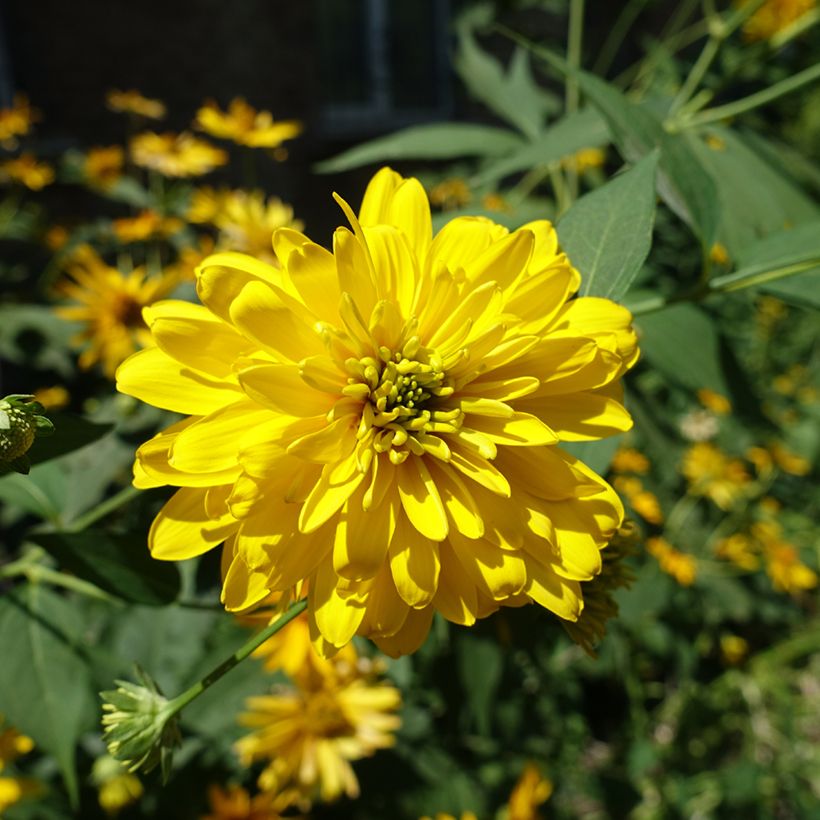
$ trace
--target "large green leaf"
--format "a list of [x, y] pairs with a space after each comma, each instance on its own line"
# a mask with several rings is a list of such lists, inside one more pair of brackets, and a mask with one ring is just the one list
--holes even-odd
[[400, 159], [449, 159], [465, 156], [503, 156], [519, 148], [524, 143], [516, 134], [505, 129], [488, 126], [462, 123], [434, 123], [434, 124], [414, 126], [354, 147], [332, 158], [316, 164], [315, 170], [321, 173], [338, 172], [368, 164]]
[[99, 439], [113, 428], [113, 424], [98, 424], [68, 413], [61, 413], [53, 414], [47, 413], [55, 428], [54, 435], [36, 439], [27, 454], [32, 464], [38, 464], [66, 454], [85, 446]]
[[473, 185], [481, 185], [499, 180], [507, 175], [527, 170], [539, 165], [555, 162], [582, 149], [589, 147], [599, 147], [607, 144], [610, 140], [607, 124], [595, 108], [588, 108], [560, 119], [532, 141], [484, 168], [470, 180]]
[[709, 247], [714, 243], [718, 216], [716, 191], [713, 180], [690, 143], [691, 137], [686, 133], [674, 134], [665, 131], [661, 118], [648, 108], [631, 102], [617, 89], [591, 74], [579, 72], [579, 82], [589, 101], [598, 108], [608, 123], [613, 137], [626, 160], [635, 162], [656, 148], [661, 149], [657, 180], [659, 193], [669, 207], [692, 228], [704, 246]]
[[471, 95], [482, 102], [493, 112], [532, 139], [540, 133], [547, 114], [554, 109], [553, 98], [534, 81], [531, 73], [528, 54], [521, 48], [516, 49], [506, 72], [498, 61], [479, 47], [471, 31], [463, 26], [459, 32], [459, 47], [454, 62], [454, 66]]
[[156, 606], [170, 603], [176, 599], [180, 588], [179, 572], [174, 564], [155, 560], [150, 555], [143, 536], [109, 533], [102, 530], [87, 530], [80, 533], [34, 533], [29, 537], [56, 558], [61, 567], [90, 582], [113, 595], [130, 602]]
[[561, 246], [582, 276], [581, 295], [602, 297], [617, 300], [626, 292], [643, 264], [650, 250], [655, 214], [655, 177], [659, 153], [654, 151], [629, 170], [617, 176], [606, 184], [578, 200], [560, 220], [557, 229]]
[[709, 388], [728, 396], [728, 388], [719, 363], [719, 338], [713, 321], [707, 313], [694, 305], [682, 304], [636, 318], [635, 322], [638, 329], [642, 356], [671, 380], [691, 389]]
[[467, 714], [476, 727], [479, 733], [490, 736], [492, 727], [493, 705], [503, 671], [503, 656], [497, 641], [473, 633], [463, 632], [458, 635], [456, 646], [458, 668], [463, 687]]
[[7, 593], [0, 600], [0, 639], [3, 656], [0, 665], [0, 710], [13, 725], [32, 738], [38, 747], [55, 758], [65, 781], [72, 802], [76, 803], [78, 790], [75, 768], [75, 745], [81, 734], [92, 728], [96, 717], [96, 699], [93, 693], [89, 668], [78, 646], [81, 627], [75, 609], [70, 602], [42, 585], [31, 584]]

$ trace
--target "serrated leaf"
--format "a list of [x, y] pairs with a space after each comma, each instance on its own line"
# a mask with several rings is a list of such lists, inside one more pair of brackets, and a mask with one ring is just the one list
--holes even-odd
[[728, 388], [719, 363], [720, 359], [719, 340], [714, 321], [706, 312], [693, 305], [681, 304], [650, 314], [637, 317], [635, 321], [638, 330], [643, 357], [671, 380], [693, 390], [708, 388], [727, 396]]
[[475, 186], [497, 181], [505, 176], [530, 169], [535, 166], [558, 161], [585, 148], [596, 148], [608, 144], [610, 140], [608, 126], [599, 113], [593, 108], [588, 108], [562, 118], [549, 127], [538, 137], [483, 169], [469, 181]]
[[655, 214], [655, 176], [659, 154], [655, 150], [631, 169], [617, 176], [601, 187], [579, 199], [561, 219], [557, 227], [559, 239], [563, 249], [582, 276], [581, 295], [602, 297], [616, 300], [623, 296], [638, 273], [650, 250]]
[[77, 803], [78, 787], [75, 766], [75, 746], [80, 735], [92, 727], [96, 717], [96, 702], [92, 689], [89, 668], [77, 647], [80, 625], [72, 603], [42, 585], [31, 584], [7, 593], [0, 601], [0, 639], [3, 649], [3, 659], [0, 665], [0, 709], [12, 725], [31, 737], [41, 750], [54, 756], [62, 774], [72, 803]]
[[414, 126], [354, 147], [332, 158], [316, 164], [313, 168], [320, 173], [335, 173], [368, 164], [400, 159], [449, 159], [466, 156], [502, 156], [519, 148], [523, 143], [520, 137], [508, 130], [489, 126], [460, 123], [434, 123], [434, 124]]
[[101, 530], [87, 530], [80, 533], [39, 533], [30, 535], [30, 539], [44, 548], [57, 559], [59, 566], [111, 594], [126, 601], [153, 606], [167, 605], [178, 597], [180, 586], [179, 572], [174, 564], [158, 561], [151, 557], [144, 536], [111, 533]]

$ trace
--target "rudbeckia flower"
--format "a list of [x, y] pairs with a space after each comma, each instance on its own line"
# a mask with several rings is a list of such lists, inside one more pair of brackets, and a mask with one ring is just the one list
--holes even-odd
[[292, 139], [302, 132], [302, 124], [297, 121], [275, 121], [269, 111], [258, 111], [241, 98], [235, 98], [224, 112], [214, 101], [207, 101], [197, 112], [196, 125], [202, 130], [214, 137], [226, 139], [251, 147], [274, 148], [286, 140]]
[[357, 634], [369, 636], [389, 655], [412, 652], [424, 641], [434, 613], [465, 626], [501, 607], [535, 602], [567, 620], [576, 621], [584, 605], [581, 584], [600, 573], [602, 550], [623, 520], [622, 502], [606, 482], [560, 446], [560, 442], [598, 439], [630, 428], [619, 379], [638, 357], [629, 311], [605, 299], [573, 298], [581, 278], [561, 251], [551, 223], [538, 220], [512, 232], [484, 218], [459, 217], [432, 236], [429, 204], [420, 183], [383, 168], [369, 184], [358, 216], [337, 196], [353, 230], [337, 228], [330, 252], [289, 227], [275, 231], [272, 242], [281, 270], [239, 253], [219, 253], [204, 261], [196, 275], [201, 306], [172, 300], [155, 304], [144, 312], [156, 346], [132, 356], [117, 372], [121, 392], [186, 416], [137, 450], [134, 485], [179, 487], [152, 525], [148, 542], [155, 558], [181, 561], [224, 543], [223, 603], [230, 610], [243, 610], [269, 595], [306, 581], [310, 629], [321, 652], [331, 654]]
[[157, 134], [152, 132], [146, 132], [132, 137], [130, 144], [130, 152], [133, 162], [137, 165], [169, 177], [189, 177], [203, 175], [226, 163], [228, 158], [226, 152], [186, 132], [178, 134], [170, 133]]
[[124, 91], [115, 89], [107, 92], [106, 99], [107, 107], [112, 111], [119, 113], [126, 113], [149, 119], [159, 120], [166, 116], [166, 106], [159, 100], [144, 97], [138, 90], [132, 90]]

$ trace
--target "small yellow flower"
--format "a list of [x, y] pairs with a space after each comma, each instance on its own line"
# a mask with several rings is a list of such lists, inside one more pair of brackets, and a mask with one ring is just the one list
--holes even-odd
[[145, 312], [158, 345], [133, 357], [118, 370], [119, 391], [190, 416], [139, 448], [135, 470], [135, 485], [180, 487], [155, 520], [148, 539], [154, 557], [178, 561], [224, 544], [223, 602], [230, 611], [242, 610], [303, 580], [309, 583], [308, 615], [319, 651], [330, 655], [357, 634], [372, 637], [387, 654], [407, 654], [422, 645], [436, 610], [455, 623], [470, 625], [505, 605], [539, 604], [564, 619], [576, 621], [584, 604], [581, 584], [601, 573], [601, 551], [622, 524], [623, 505], [608, 483], [558, 446], [560, 441], [593, 440], [630, 429], [619, 380], [639, 357], [629, 311], [603, 298], [571, 298], [581, 278], [558, 248], [557, 235], [548, 221], [533, 222], [513, 233], [485, 218], [454, 218], [434, 238], [430, 210], [421, 184], [383, 168], [370, 183], [358, 216], [340, 199], [353, 229], [337, 229], [332, 253], [290, 228], [279, 228], [272, 239], [281, 269], [237, 253], [218, 253], [199, 266], [196, 285], [203, 307], [171, 300]]
[[720, 636], [720, 646], [721, 656], [725, 664], [733, 666], [739, 665], [747, 655], [749, 650], [748, 642], [740, 636], [729, 634]]
[[[27, 736], [20, 733], [13, 727], [9, 727], [0, 731], [0, 772], [8, 765], [13, 762], [19, 757], [28, 753], [34, 749], [34, 742]], [[2, 725], [4, 716], [0, 715], [0, 725]]]
[[85, 327], [72, 341], [75, 345], [85, 347], [79, 358], [80, 368], [89, 369], [99, 361], [106, 375], [112, 376], [118, 365], [136, 350], [151, 343], [151, 336], [142, 317], [142, 308], [168, 295], [177, 282], [166, 276], [148, 277], [143, 269], [138, 268], [127, 274], [107, 265], [94, 250], [85, 245], [71, 260], [67, 270], [69, 277], [58, 283], [57, 290], [61, 295], [78, 304], [56, 308], [55, 312], [62, 318], [82, 323]]
[[740, 460], [727, 457], [721, 450], [711, 443], [702, 442], [694, 444], [683, 456], [682, 470], [690, 485], [690, 489], [694, 494], [708, 497], [721, 509], [727, 510], [733, 507], [746, 493], [750, 478], [745, 468]]
[[770, 475], [774, 465], [774, 461], [770, 451], [763, 447], [753, 446], [746, 450], [745, 456], [754, 466], [757, 473], [761, 478], [765, 478]]
[[258, 111], [241, 98], [234, 98], [225, 112], [213, 101], [207, 101], [198, 111], [196, 117], [196, 125], [213, 137], [227, 139], [246, 146], [264, 148], [275, 148], [283, 142], [295, 138], [304, 129], [299, 121], [274, 121], [271, 113], [267, 111]]
[[34, 399], [39, 403], [47, 410], [54, 410], [63, 408], [69, 404], [70, 400], [70, 395], [68, 390], [62, 385], [55, 385], [55, 386], [40, 388], [34, 391]]
[[[345, 794], [353, 799], [359, 795], [359, 785], [350, 762], [373, 755], [377, 750], [393, 746], [400, 721], [396, 713], [401, 703], [400, 692], [392, 686], [372, 681], [359, 671], [351, 645], [344, 656], [325, 663], [324, 669], [318, 675], [311, 666], [299, 671], [293, 679], [294, 686], [278, 688], [274, 694], [250, 698], [247, 703], [250, 711], [240, 717], [240, 723], [255, 730], [237, 742], [236, 747], [244, 765], [260, 760], [268, 762], [259, 779], [259, 787], [265, 792], [296, 788], [309, 800], [333, 801]], [[353, 654], [353, 665], [348, 659]]]
[[779, 468], [790, 475], [801, 476], [805, 476], [811, 471], [812, 465], [810, 461], [804, 457], [790, 451], [783, 445], [779, 443], [774, 443], [770, 448], [773, 459]]
[[87, 183], [93, 187], [104, 189], [111, 188], [120, 178], [123, 171], [125, 156], [123, 148], [117, 145], [103, 147], [94, 147], [88, 150], [85, 156], [83, 164], [83, 172]]
[[135, 803], [143, 796], [144, 789], [140, 780], [133, 774], [128, 771], [122, 763], [109, 755], [105, 755], [96, 759], [92, 768], [92, 780], [98, 790], [98, 801], [101, 807], [109, 817], [115, 817], [126, 807]]
[[817, 573], [801, 561], [797, 549], [791, 544], [784, 541], [774, 541], [767, 544], [765, 556], [767, 573], [771, 579], [775, 589], [794, 595], [817, 586], [818, 578]]
[[31, 190], [38, 191], [55, 181], [55, 170], [47, 163], [40, 161], [33, 155], [25, 152], [18, 157], [0, 162], [0, 182], [6, 183], [13, 182], [18, 182]]
[[697, 391], [697, 398], [705, 408], [718, 415], [726, 415], [730, 413], [732, 408], [731, 402], [724, 396], [708, 388], [704, 388]]
[[199, 266], [214, 250], [214, 241], [210, 236], [203, 234], [198, 237], [196, 245], [184, 247], [179, 253], [175, 262], [165, 267], [165, 272], [167, 276], [180, 282], [195, 282], [195, 271]]
[[203, 175], [226, 163], [228, 158], [226, 152], [186, 132], [178, 134], [170, 133], [157, 134], [152, 132], [144, 132], [133, 137], [130, 143], [130, 153], [135, 164], [169, 177], [186, 177]]
[[735, 533], [719, 541], [715, 549], [715, 554], [719, 557], [729, 561], [745, 571], [755, 571], [760, 565], [760, 560], [757, 553], [755, 543], [748, 535], [741, 533]]
[[[211, 814], [200, 816], [200, 820], [280, 820], [283, 811], [291, 806], [296, 795], [287, 792], [279, 794], [263, 792], [253, 796], [238, 784], [230, 784], [225, 788], [215, 784], [208, 787], [208, 796]], [[296, 820], [296, 815], [288, 813], [289, 819]]]
[[272, 236], [277, 229], [284, 228], [300, 231], [304, 226], [302, 222], [294, 218], [293, 208], [276, 197], [265, 198], [262, 191], [249, 192], [237, 191], [232, 193], [223, 201], [221, 209], [213, 219], [213, 223], [220, 231], [218, 243], [221, 247], [243, 252], [278, 267], [278, 261], [272, 243]]
[[570, 157], [564, 158], [563, 163], [567, 168], [574, 168], [578, 174], [582, 174], [590, 170], [603, 167], [606, 160], [606, 151], [600, 148], [593, 148], [589, 147], [580, 150]]
[[[816, 4], [815, 0], [767, 0], [745, 22], [743, 28], [744, 39], [751, 42], [769, 39], [798, 20], [805, 14], [813, 9]], [[751, 0], [735, 0], [736, 4], [741, 7], [747, 4]]]
[[653, 493], [645, 489], [641, 481], [635, 477], [617, 476], [613, 484], [628, 500], [633, 509], [647, 522], [658, 525], [663, 523], [664, 517], [659, 501]]
[[193, 190], [186, 214], [188, 221], [192, 223], [212, 223], [222, 212], [226, 203], [237, 193], [226, 188], [218, 189], [208, 186], [201, 186]]
[[647, 457], [637, 450], [632, 448], [620, 447], [616, 452], [611, 463], [611, 471], [618, 473], [629, 473], [646, 474], [650, 468], [650, 463]]
[[150, 119], [158, 120], [164, 118], [166, 114], [166, 107], [161, 101], [145, 97], [136, 90], [123, 91], [119, 90], [112, 90], [107, 93], [106, 98], [108, 109], [118, 113], [127, 113]]
[[458, 177], [443, 180], [432, 187], [429, 192], [429, 198], [431, 205], [446, 210], [456, 209], [468, 203], [471, 199], [471, 192], [465, 180]]
[[782, 504], [776, 499], [770, 496], [765, 496], [760, 499], [758, 503], [759, 507], [763, 513], [772, 516], [777, 515], [782, 508]]
[[486, 210], [491, 212], [508, 213], [512, 211], [512, 207], [501, 193], [491, 192], [483, 195], [481, 201], [482, 207]]
[[0, 777], [0, 817], [8, 809], [25, 799], [35, 797], [43, 793], [44, 789], [41, 783], [30, 778], [18, 777]]
[[712, 263], [725, 267], [729, 265], [730, 261], [730, 257], [727, 249], [722, 243], [716, 243], [711, 246], [709, 253], [709, 258]]
[[553, 791], [553, 785], [551, 781], [542, 775], [538, 767], [533, 763], [528, 763], [525, 767], [509, 798], [507, 806], [507, 820], [540, 820], [541, 815], [537, 808], [544, 804], [549, 798]]
[[724, 151], [726, 147], [725, 141], [717, 135], [712, 133], [708, 133], [705, 139], [706, 144], [711, 150], [718, 151]]
[[13, 105], [9, 108], [0, 109], [0, 145], [9, 150], [16, 148], [18, 143], [17, 138], [28, 133], [33, 123], [39, 119], [39, 113], [31, 107], [28, 98], [23, 94], [17, 94], [14, 98]]
[[682, 586], [689, 586], [693, 584], [697, 575], [697, 562], [693, 556], [675, 549], [666, 539], [658, 537], [647, 539], [646, 546], [649, 553], [655, 557], [662, 571], [670, 575]]
[[166, 217], [150, 209], [145, 209], [136, 216], [117, 219], [112, 222], [112, 229], [117, 239], [122, 243], [127, 244], [147, 240], [154, 237], [167, 237], [176, 233], [184, 227], [183, 221], [175, 217]]

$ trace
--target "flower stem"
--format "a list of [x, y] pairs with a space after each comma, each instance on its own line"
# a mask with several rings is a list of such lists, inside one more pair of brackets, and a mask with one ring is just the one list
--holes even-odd
[[307, 606], [307, 600], [303, 599], [293, 603], [280, 617], [265, 628], [251, 637], [244, 645], [221, 663], [203, 678], [181, 694], [169, 701], [164, 710], [166, 719], [170, 719], [251, 654], [257, 648], [305, 610]]
[[623, 7], [611, 29], [602, 47], [598, 57], [593, 67], [593, 72], [602, 77], [605, 76], [617, 54], [619, 46], [623, 43], [626, 34], [642, 11], [648, 0], [629, 0]]
[[138, 495], [142, 491], [130, 485], [124, 488], [110, 498], [104, 501], [64, 528], [64, 532], [74, 533], [81, 532], [119, 508]]

